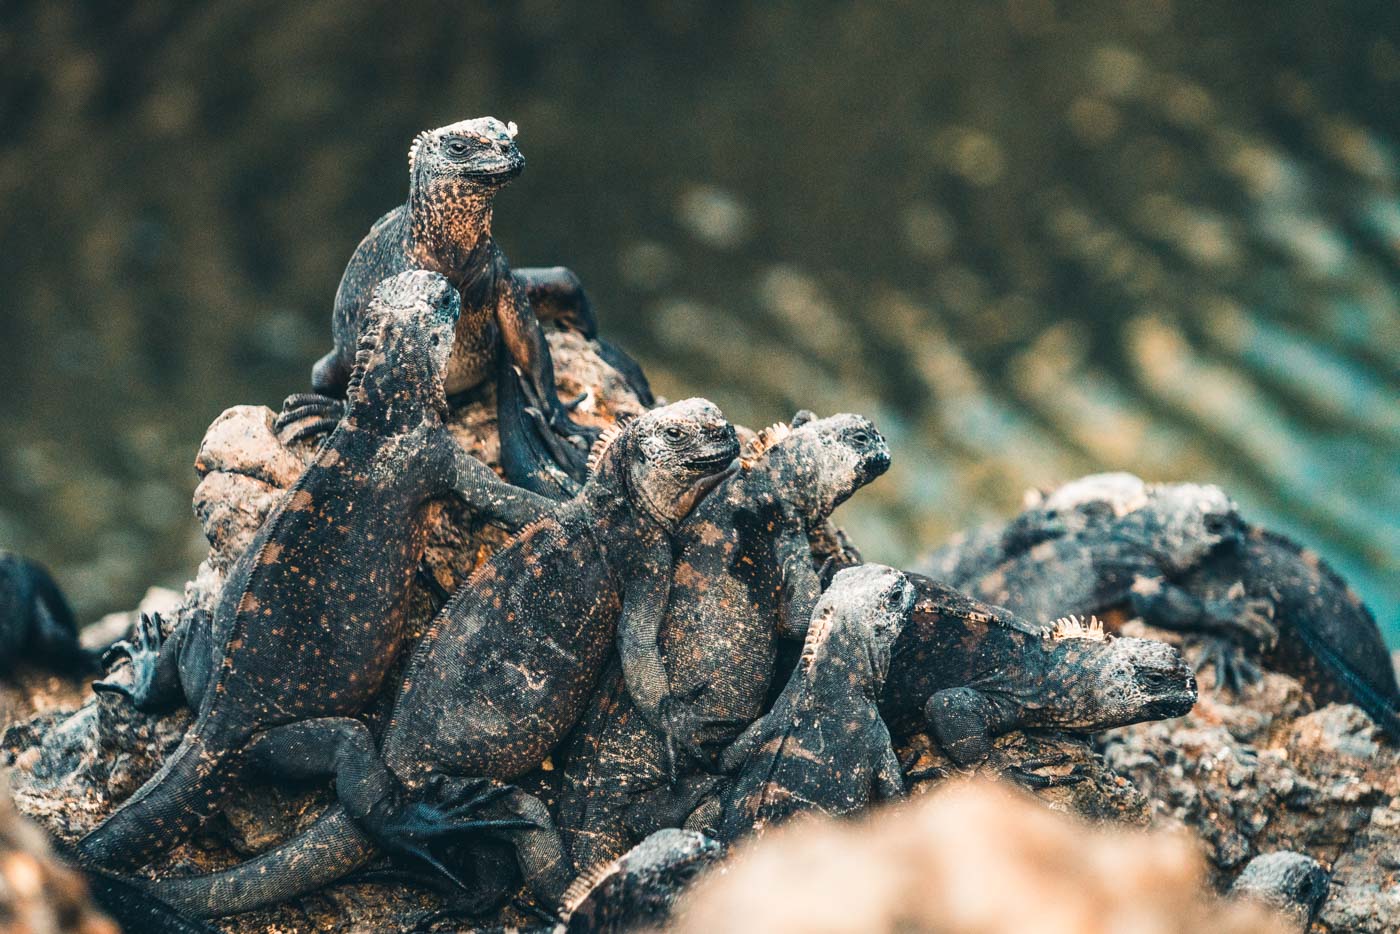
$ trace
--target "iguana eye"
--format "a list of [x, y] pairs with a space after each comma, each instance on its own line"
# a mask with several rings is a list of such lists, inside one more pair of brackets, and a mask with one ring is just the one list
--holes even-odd
[[469, 151], [470, 147], [467, 141], [460, 137], [448, 137], [444, 143], [444, 149], [450, 156], [457, 157], [465, 156]]
[[666, 438], [672, 441], [679, 441], [684, 437], [684, 433], [679, 427], [671, 426], [664, 429], [664, 434]]
[[858, 430], [852, 434], [852, 441], [858, 445], [864, 445], [870, 442], [870, 436], [865, 430]]

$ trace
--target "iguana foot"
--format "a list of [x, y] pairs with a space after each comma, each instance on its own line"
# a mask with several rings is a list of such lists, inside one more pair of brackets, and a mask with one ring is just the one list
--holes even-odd
[[1201, 653], [1194, 668], [1198, 672], [1209, 666], [1214, 671], [1216, 687], [1238, 695], [1245, 687], [1257, 683], [1262, 677], [1262, 670], [1236, 641], [1224, 636], [1203, 638]]
[[591, 447], [601, 433], [598, 429], [576, 423], [567, 414], [587, 398], [586, 393], [567, 405], [558, 400], [556, 395], [553, 400], [529, 379], [516, 370], [518, 381], [524, 396], [525, 412], [534, 424], [542, 442], [558, 464], [577, 480], [585, 479], [587, 455]]
[[1278, 639], [1278, 629], [1274, 621], [1275, 609], [1271, 600], [1246, 598], [1239, 587], [1240, 592], [1231, 594], [1227, 599], [1209, 602], [1206, 610], [1215, 630], [1224, 635], [1234, 635], [1236, 640], [1262, 651], [1269, 651], [1276, 646]]
[[1043, 774], [1036, 770], [1045, 768], [1066, 765], [1069, 760], [1063, 756], [1031, 757], [1005, 770], [1004, 774], [1026, 787], [1035, 790], [1057, 787], [1080, 783], [1088, 779], [1089, 775], [1083, 765], [1076, 763], [1066, 774]]
[[[346, 411], [346, 401], [314, 393], [298, 393], [285, 398], [281, 411], [274, 422], [274, 429], [283, 443], [289, 445], [303, 439], [312, 438], [328, 433], [336, 427]], [[293, 425], [293, 430], [284, 434]]]
[[91, 687], [95, 692], [117, 694], [125, 697], [139, 710], [146, 712], [160, 712], [170, 707], [173, 699], [171, 688], [163, 674], [160, 658], [165, 639], [162, 632], [160, 615], [141, 613], [132, 640], [119, 641], [110, 646], [101, 657], [102, 666], [110, 676], [112, 666], [123, 658], [129, 660], [132, 677], [130, 684], [106, 679], [94, 682]]
[[486, 779], [452, 780], [442, 775], [433, 775], [421, 789], [395, 796], [370, 811], [362, 822], [367, 833], [390, 855], [406, 858], [409, 862], [424, 864], [464, 892], [470, 890], [468, 883], [447, 867], [433, 851], [435, 845], [449, 845], [461, 837], [496, 831], [534, 829], [538, 826], [532, 821], [515, 818], [483, 818], [474, 816], [494, 802], [512, 793], [513, 787]]

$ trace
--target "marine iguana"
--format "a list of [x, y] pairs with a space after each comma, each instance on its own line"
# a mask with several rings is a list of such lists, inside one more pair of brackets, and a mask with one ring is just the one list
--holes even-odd
[[773, 708], [744, 732], [724, 753], [721, 767], [731, 778], [723, 792], [716, 837], [725, 843], [751, 831], [757, 833], [799, 812], [815, 808], [837, 816], [862, 808], [872, 800], [902, 797], [905, 791], [903, 776], [877, 702], [894, 646], [916, 597], [908, 577], [892, 568], [869, 564], [839, 571], [815, 607], [800, 662]]
[[[490, 233], [495, 193], [523, 170], [525, 162], [515, 142], [516, 127], [484, 116], [419, 133], [408, 154], [410, 185], [407, 202], [377, 220], [355, 251], [338, 286], [332, 317], [333, 348], [313, 366], [312, 392], [287, 398], [277, 428], [301, 422], [287, 439], [317, 434], [334, 425], [351, 371], [355, 341], [375, 282], [408, 269], [424, 269], [442, 274], [459, 290], [462, 307], [445, 381], [449, 396], [470, 389], [496, 374], [498, 357], [509, 358], [541, 407], [551, 436], [541, 441], [575, 478], [582, 474], [583, 455], [568, 442], [558, 443], [554, 437], [594, 439], [597, 431], [571, 422], [557, 394], [549, 349], [526, 292]], [[534, 283], [537, 292], [578, 310], [577, 279], [566, 271], [533, 270], [525, 284]], [[528, 482], [538, 465], [506, 465], [509, 480]], [[520, 418], [520, 412], [502, 408], [501, 418]]]
[[592, 455], [590, 477], [576, 498], [562, 504], [539, 499], [539, 517], [477, 569], [433, 620], [408, 661], [378, 748], [363, 723], [342, 716], [303, 721], [262, 733], [244, 754], [266, 770], [297, 777], [333, 775], [338, 801], [304, 833], [238, 866], [208, 875], [151, 882], [150, 892], [180, 910], [199, 917], [237, 913], [302, 894], [338, 880], [383, 851], [422, 860], [448, 880], [461, 881], [432, 850], [435, 844], [481, 831], [503, 835], [517, 846], [523, 876], [542, 897], [556, 902], [569, 880], [558, 836], [542, 803], [518, 790], [490, 784], [484, 778], [511, 780], [535, 768], [576, 720], [615, 634], [624, 666], [640, 665], [639, 689], [665, 696], [655, 639], [671, 581], [671, 537], [683, 517], [717, 484], [740, 450], [734, 431], [711, 402], [692, 399], [647, 412], [600, 439]]
[[[887, 470], [891, 459], [886, 443], [869, 419], [847, 414], [821, 419], [802, 411], [789, 427], [780, 423], [762, 431], [741, 456], [741, 469], [702, 501], [677, 531], [674, 581], [659, 641], [672, 694], [686, 702], [676, 705], [680, 746], [705, 766], [763, 712], [774, 670], [779, 633], [801, 639], [821, 591], [808, 540], [838, 505]], [[579, 869], [617, 856], [644, 834], [628, 830], [652, 797], [669, 795], [665, 738], [634, 706], [616, 665], [607, 670], [566, 754], [558, 817], [573, 862]]]
[[33, 561], [11, 552], [0, 550], [0, 673], [9, 673], [22, 664], [34, 663], [59, 673], [81, 675], [97, 670], [97, 656], [80, 646], [74, 615], [63, 593], [45, 568]]
[[1003, 536], [997, 529], [985, 529], [974, 537], [984, 545], [952, 544], [936, 552], [921, 566], [960, 588], [1033, 618], [1054, 613], [1095, 614], [1121, 607], [1153, 626], [1195, 634], [1209, 641], [1201, 663], [1214, 666], [1218, 684], [1234, 689], [1259, 677], [1253, 654], [1266, 666], [1298, 677], [1317, 703], [1342, 702], [1360, 705], [1393, 738], [1400, 740], [1400, 686], [1374, 618], [1359, 598], [1319, 556], [1283, 536], [1249, 524], [1219, 487], [1188, 484], [1148, 484], [1129, 474], [1089, 475], [1050, 494], [1007, 526], [1008, 542], [988, 546]]
[[1098, 622], [1066, 617], [1045, 628], [1033, 626], [1002, 607], [986, 605], [942, 583], [914, 573], [906, 574], [918, 596], [898, 641], [880, 699], [880, 709], [891, 731], [898, 737], [927, 728], [949, 756], [964, 766], [984, 760], [996, 735], [1020, 728], [1046, 728], [1074, 732], [1092, 732], [1138, 722], [1185, 715], [1196, 702], [1196, 687], [1190, 670], [1173, 647], [1153, 640], [1107, 636]]
[[429, 498], [454, 493], [508, 526], [520, 522], [520, 496], [495, 497], [500, 482], [490, 470], [462, 450], [445, 427], [444, 377], [460, 300], [448, 281], [434, 272], [401, 273], [379, 285], [366, 318], [348, 391], [348, 412], [231, 570], [213, 614], [189, 617], [167, 638], [156, 618], [143, 617], [134, 643], [118, 643], [110, 654], [131, 658], [133, 682], [98, 681], [93, 689], [126, 695], [145, 712], [172, 708], [184, 700], [196, 711], [196, 721], [159, 771], [77, 846], [84, 860], [116, 869], [138, 867], [187, 836], [213, 812], [242, 770], [242, 750], [258, 732], [309, 718], [358, 714], [376, 696], [403, 639], [411, 582], [425, 546], [424, 506]]
[[665, 928], [677, 899], [694, 879], [723, 856], [725, 849], [721, 843], [695, 831], [668, 828], [656, 831], [621, 856], [579, 875], [564, 896], [560, 924], [552, 930], [557, 934], [620, 934], [629, 931]]

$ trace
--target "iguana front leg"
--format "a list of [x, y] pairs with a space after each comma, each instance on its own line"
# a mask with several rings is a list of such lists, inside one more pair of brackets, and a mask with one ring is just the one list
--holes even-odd
[[799, 639], [805, 638], [814, 607], [821, 596], [822, 589], [820, 577], [813, 567], [810, 545], [806, 535], [786, 535], [777, 544], [782, 563], [782, 611], [777, 632], [784, 638]]
[[891, 800], [904, 797], [907, 793], [903, 770], [886, 731], [880, 757], [875, 769], [873, 785], [874, 796], [881, 800]]
[[456, 496], [479, 517], [512, 533], [548, 514], [559, 505], [556, 501], [503, 481], [486, 465], [469, 454], [443, 429], [434, 443], [435, 455], [445, 461], [445, 491]]
[[632, 702], [647, 722], [663, 736], [668, 780], [674, 784], [678, 773], [676, 750], [677, 744], [702, 763], [708, 760], [695, 735], [699, 725], [672, 695], [658, 640], [670, 593], [670, 570], [657, 568], [653, 572], [634, 575], [625, 587], [621, 613], [617, 628], [617, 645], [625, 682]]
[[967, 767], [983, 761], [991, 753], [993, 740], [1002, 727], [996, 707], [986, 695], [969, 686], [938, 691], [930, 697], [925, 706], [924, 713], [931, 733], [948, 756], [960, 766]]
[[164, 713], [175, 709], [186, 702], [179, 671], [181, 653], [190, 625], [188, 619], [183, 620], [168, 637], [162, 635], [160, 615], [141, 613], [132, 639], [115, 642], [103, 655], [101, 661], [105, 669], [123, 657], [129, 660], [132, 674], [131, 684], [105, 678], [91, 684], [94, 692], [118, 694], [127, 697], [136, 709], [146, 713]]

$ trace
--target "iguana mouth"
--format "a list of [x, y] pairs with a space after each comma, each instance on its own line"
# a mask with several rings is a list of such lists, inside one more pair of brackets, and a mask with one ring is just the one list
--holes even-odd
[[480, 168], [475, 168], [464, 174], [469, 178], [476, 181], [505, 183], [520, 175], [525, 166], [525, 159], [516, 151], [502, 155], [501, 161], [485, 165]]
[[680, 509], [679, 515], [682, 519], [691, 512], [699, 502], [725, 480], [734, 475], [739, 469], [738, 463], [733, 456], [727, 459], [717, 458], [706, 461], [691, 462], [699, 466], [713, 466], [718, 468], [716, 472], [706, 475], [692, 485], [682, 496], [679, 503]]

